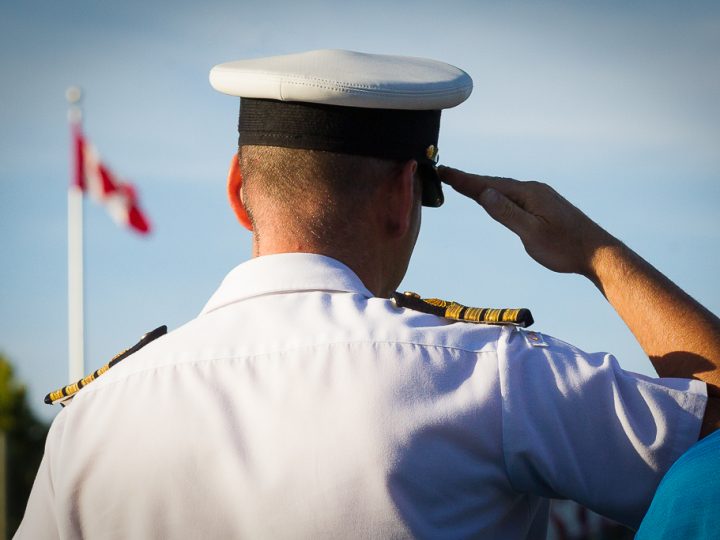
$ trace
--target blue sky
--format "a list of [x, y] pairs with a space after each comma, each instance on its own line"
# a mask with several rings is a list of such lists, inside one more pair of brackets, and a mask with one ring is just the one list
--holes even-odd
[[[720, 311], [720, 99], [720, 6], [712, 2], [360, 2], [120, 2], [32, 0], [0, 3], [0, 235], [0, 349], [12, 358], [37, 410], [48, 419], [56, 412], [40, 403], [45, 393], [67, 381], [66, 208], [69, 156], [64, 89], [74, 83], [85, 88], [85, 131], [115, 172], [138, 185], [143, 205], [156, 227], [148, 240], [116, 227], [101, 207], [86, 203], [86, 371], [97, 368], [147, 330], [164, 323], [173, 329], [196, 315], [227, 272], [250, 255], [250, 236], [237, 225], [225, 201], [224, 178], [236, 141], [237, 100], [213, 92], [206, 79], [212, 65], [229, 60], [326, 48], [432, 57], [462, 67], [475, 79], [475, 92], [465, 104], [442, 115], [440, 162], [475, 172], [546, 181], [716, 313]], [[652, 374], [651, 366], [627, 329], [597, 291], [581, 277], [551, 274], [526, 257], [520, 242], [470, 202], [448, 192], [444, 208], [424, 211], [423, 232], [402, 288], [475, 305], [531, 307], [539, 329], [588, 350], [613, 352], [627, 369]]]

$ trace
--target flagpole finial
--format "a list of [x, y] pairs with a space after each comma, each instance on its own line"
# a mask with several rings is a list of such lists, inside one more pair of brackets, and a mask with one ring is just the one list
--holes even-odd
[[68, 112], [68, 121], [73, 125], [79, 125], [82, 121], [82, 114], [81, 103], [83, 96], [83, 92], [80, 86], [71, 86], [66, 89], [65, 96], [70, 106]]
[[82, 89], [78, 86], [71, 86], [66, 89], [65, 96], [67, 100], [70, 104], [76, 105], [80, 103], [82, 99], [83, 95]]

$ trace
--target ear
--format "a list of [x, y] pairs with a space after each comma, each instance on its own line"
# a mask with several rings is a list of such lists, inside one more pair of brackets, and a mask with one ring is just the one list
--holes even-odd
[[415, 179], [415, 174], [417, 170], [417, 163], [414, 159], [405, 162], [395, 178], [388, 187], [387, 197], [390, 204], [387, 205], [388, 213], [386, 217], [386, 230], [392, 238], [401, 238], [405, 236], [411, 228], [416, 199], [418, 196]]
[[236, 153], [232, 159], [229, 170], [227, 184], [227, 191], [230, 204], [239, 222], [249, 231], [253, 231], [252, 223], [245, 208], [240, 191], [243, 182], [239, 162], [238, 156]]

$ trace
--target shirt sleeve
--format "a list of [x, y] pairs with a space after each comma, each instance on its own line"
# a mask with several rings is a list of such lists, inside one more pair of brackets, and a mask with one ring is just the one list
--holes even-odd
[[498, 346], [498, 357], [502, 397], [503, 447], [508, 477], [515, 490], [545, 497], [572, 499], [599, 513], [633, 528], [637, 528], [663, 475], [674, 461], [698, 439], [707, 399], [705, 383], [696, 380], [651, 378], [622, 370], [612, 355], [604, 353], [589, 354], [560, 341], [541, 334], [508, 328], [503, 333]]
[[14, 540], [37, 539], [55, 539], [60, 538], [60, 534], [56, 512], [52, 472], [53, 466], [53, 458], [56, 452], [52, 449], [57, 447], [62, 434], [65, 415], [65, 409], [62, 410], [54, 420], [46, 440], [45, 451], [33, 485], [22, 521], [13, 538]]

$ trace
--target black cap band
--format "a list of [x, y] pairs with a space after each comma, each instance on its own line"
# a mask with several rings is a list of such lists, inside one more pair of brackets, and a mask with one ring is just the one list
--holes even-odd
[[294, 102], [249, 98], [241, 98], [238, 128], [239, 134], [239, 146], [248, 145], [271, 146], [317, 150], [395, 160], [417, 159], [423, 184], [423, 206], [440, 206], [443, 201], [440, 181], [435, 170], [435, 159], [440, 122], [440, 110], [411, 110], [360, 108], [300, 102]]

